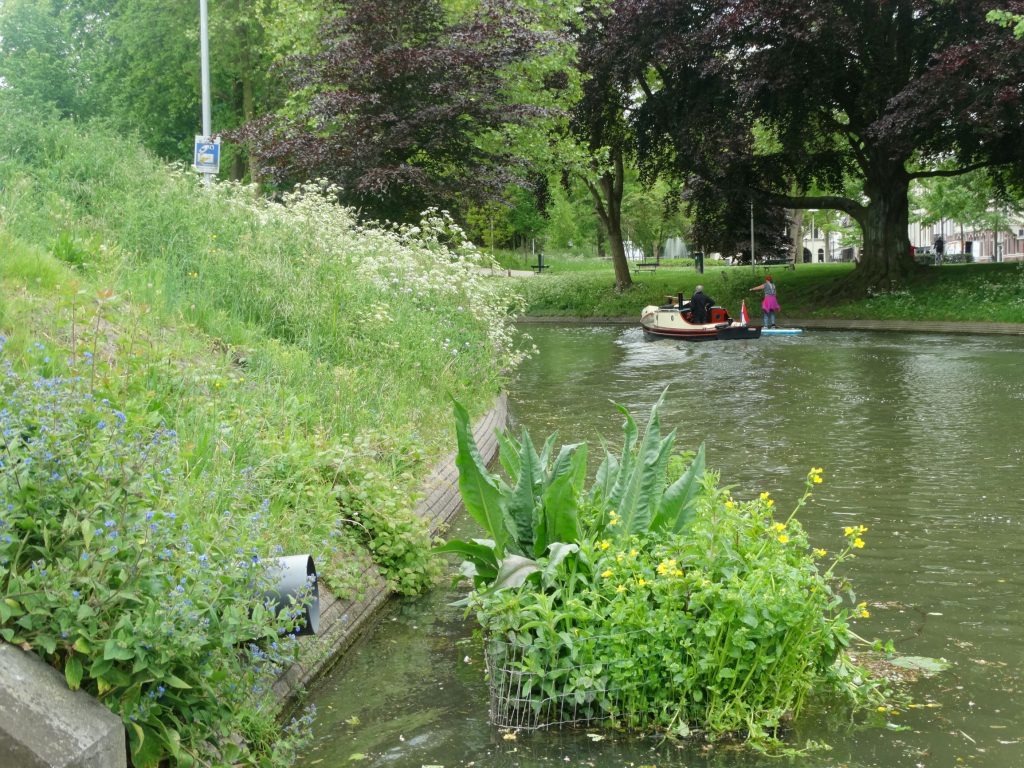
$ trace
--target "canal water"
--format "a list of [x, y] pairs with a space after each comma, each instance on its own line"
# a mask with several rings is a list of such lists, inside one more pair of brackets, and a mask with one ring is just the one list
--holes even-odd
[[666, 386], [662, 429], [677, 428], [677, 447], [706, 446], [708, 464], [740, 499], [768, 490], [784, 512], [797, 500], [810, 467], [824, 467], [825, 480], [800, 516], [814, 546], [837, 551], [846, 525], [866, 525], [866, 548], [842, 568], [872, 612], [854, 627], [861, 637], [893, 641], [901, 654], [946, 658], [949, 670], [911, 683], [907, 690], [920, 707], [855, 721], [823, 703], [797, 722], [788, 737], [794, 747], [810, 739], [828, 743], [832, 749], [784, 759], [764, 757], [742, 749], [624, 737], [593, 730], [501, 734], [487, 723], [488, 699], [481, 648], [471, 621], [449, 603], [459, 594], [443, 586], [422, 600], [394, 603], [377, 626], [312, 693], [319, 710], [314, 743], [299, 765], [422, 768], [426, 766], [657, 766], [661, 768], [757, 768], [782, 765], [809, 768], [1019, 768], [1024, 765], [1024, 482], [1024, 338], [809, 331], [800, 336], [717, 343], [645, 342], [637, 328], [527, 327], [540, 353], [521, 367], [509, 393], [514, 428], [526, 426], [537, 444], [555, 430], [561, 443], [587, 440], [598, 454], [600, 441], [620, 442], [622, 418], [612, 403], [625, 404], [642, 423]]

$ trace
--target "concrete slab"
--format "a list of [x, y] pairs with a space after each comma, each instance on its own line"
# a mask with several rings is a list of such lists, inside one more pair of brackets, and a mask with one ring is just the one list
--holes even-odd
[[0, 764], [6, 768], [126, 768], [125, 730], [120, 719], [87, 693], [69, 690], [62, 674], [45, 663], [35, 655], [0, 642]]

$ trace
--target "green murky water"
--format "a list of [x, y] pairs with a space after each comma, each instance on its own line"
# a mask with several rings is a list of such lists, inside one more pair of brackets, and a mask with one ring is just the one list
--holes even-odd
[[791, 736], [795, 744], [810, 738], [827, 741], [833, 751], [780, 760], [736, 750], [615, 737], [592, 740], [597, 731], [538, 732], [507, 740], [487, 724], [488, 699], [479, 647], [447, 589], [419, 601], [394, 604], [377, 627], [313, 693], [319, 712], [315, 742], [301, 766], [427, 767], [568, 765], [744, 768], [781, 765], [814, 768], [956, 767], [1017, 768], [1024, 765], [1024, 478], [1024, 338], [821, 332], [743, 342], [693, 344], [643, 341], [637, 328], [530, 328], [541, 354], [521, 368], [510, 396], [511, 416], [538, 440], [557, 429], [563, 442], [619, 440], [621, 418], [609, 401], [621, 402], [642, 418], [666, 386], [670, 387], [662, 422], [678, 428], [678, 445], [707, 444], [708, 462], [741, 499], [769, 489], [783, 511], [795, 500], [810, 466], [824, 466], [826, 480], [801, 518], [816, 546], [838, 549], [844, 525], [868, 525], [867, 548], [845, 569], [873, 614], [856, 626], [862, 636], [893, 640], [904, 654], [945, 657], [952, 669], [910, 687], [916, 699], [941, 705], [878, 720], [878, 727], [862, 728], [822, 706], [801, 719]]

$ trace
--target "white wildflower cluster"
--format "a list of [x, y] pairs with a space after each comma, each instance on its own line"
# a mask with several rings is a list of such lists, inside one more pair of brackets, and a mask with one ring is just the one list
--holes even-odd
[[[338, 204], [339, 188], [322, 179], [299, 185], [278, 203], [261, 198], [243, 185], [217, 185], [217, 193], [230, 205], [244, 206], [253, 212], [264, 230], [270, 230], [281, 251], [268, 254], [259, 268], [267, 271], [275, 285], [285, 285], [290, 296], [279, 297], [279, 301], [300, 301], [319, 292], [305, 281], [339, 280], [372, 285], [382, 298], [362, 307], [340, 307], [350, 317], [382, 324], [392, 321], [388, 303], [411, 302], [419, 311], [444, 315], [465, 313], [486, 330], [497, 366], [506, 370], [516, 366], [525, 355], [516, 349], [512, 318], [523, 309], [522, 299], [513, 291], [511, 281], [495, 280], [489, 274], [492, 258], [480, 252], [447, 212], [434, 209], [425, 211], [419, 226], [393, 226], [359, 223], [356, 211]], [[292, 274], [279, 274], [282, 269]]]

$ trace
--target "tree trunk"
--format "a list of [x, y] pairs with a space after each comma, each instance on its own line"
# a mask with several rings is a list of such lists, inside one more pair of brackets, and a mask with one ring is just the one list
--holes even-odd
[[792, 241], [791, 256], [791, 260], [794, 267], [803, 261], [803, 224], [804, 212], [801, 208], [791, 211], [792, 217], [790, 228], [790, 236]]
[[[241, 112], [243, 124], [249, 124], [255, 119], [255, 100], [253, 76], [252, 43], [249, 27], [252, 16], [250, 8], [243, 8], [242, 0], [236, 0], [234, 11], [238, 21], [234, 30], [238, 40], [238, 66], [239, 78], [236, 82], [236, 108]], [[244, 144], [244, 152], [239, 152], [232, 167], [232, 179], [237, 180], [244, 178], [247, 169], [250, 182], [258, 182], [258, 170], [250, 145]]]
[[621, 223], [621, 213], [617, 206], [608, 206], [615, 209], [615, 213], [609, 216], [608, 224], [609, 246], [615, 273], [615, 289], [620, 292], [629, 288], [632, 284], [629, 267], [625, 252]]
[[864, 188], [870, 200], [857, 219], [863, 231], [864, 246], [862, 257], [857, 269], [857, 277], [869, 286], [890, 289], [903, 284], [915, 269], [915, 263], [910, 253], [910, 244], [908, 232], [909, 208], [908, 198], [909, 178], [901, 162], [888, 162], [868, 178]]
[[[242, 113], [246, 124], [251, 123], [255, 118], [255, 103], [253, 81], [251, 74], [246, 74], [243, 79], [242, 86]], [[249, 178], [251, 183], [258, 183], [260, 179], [260, 169], [249, 145], [246, 145], [246, 159], [248, 163]], [[247, 45], [246, 44], [245, 55], [246, 63], [250, 59]]]
[[624, 168], [621, 150], [612, 149], [613, 170], [602, 173], [597, 185], [587, 178], [586, 183], [594, 201], [595, 209], [607, 235], [615, 273], [615, 289], [619, 292], [625, 291], [633, 285], [624, 247], [621, 217], [621, 206], [624, 182]]

